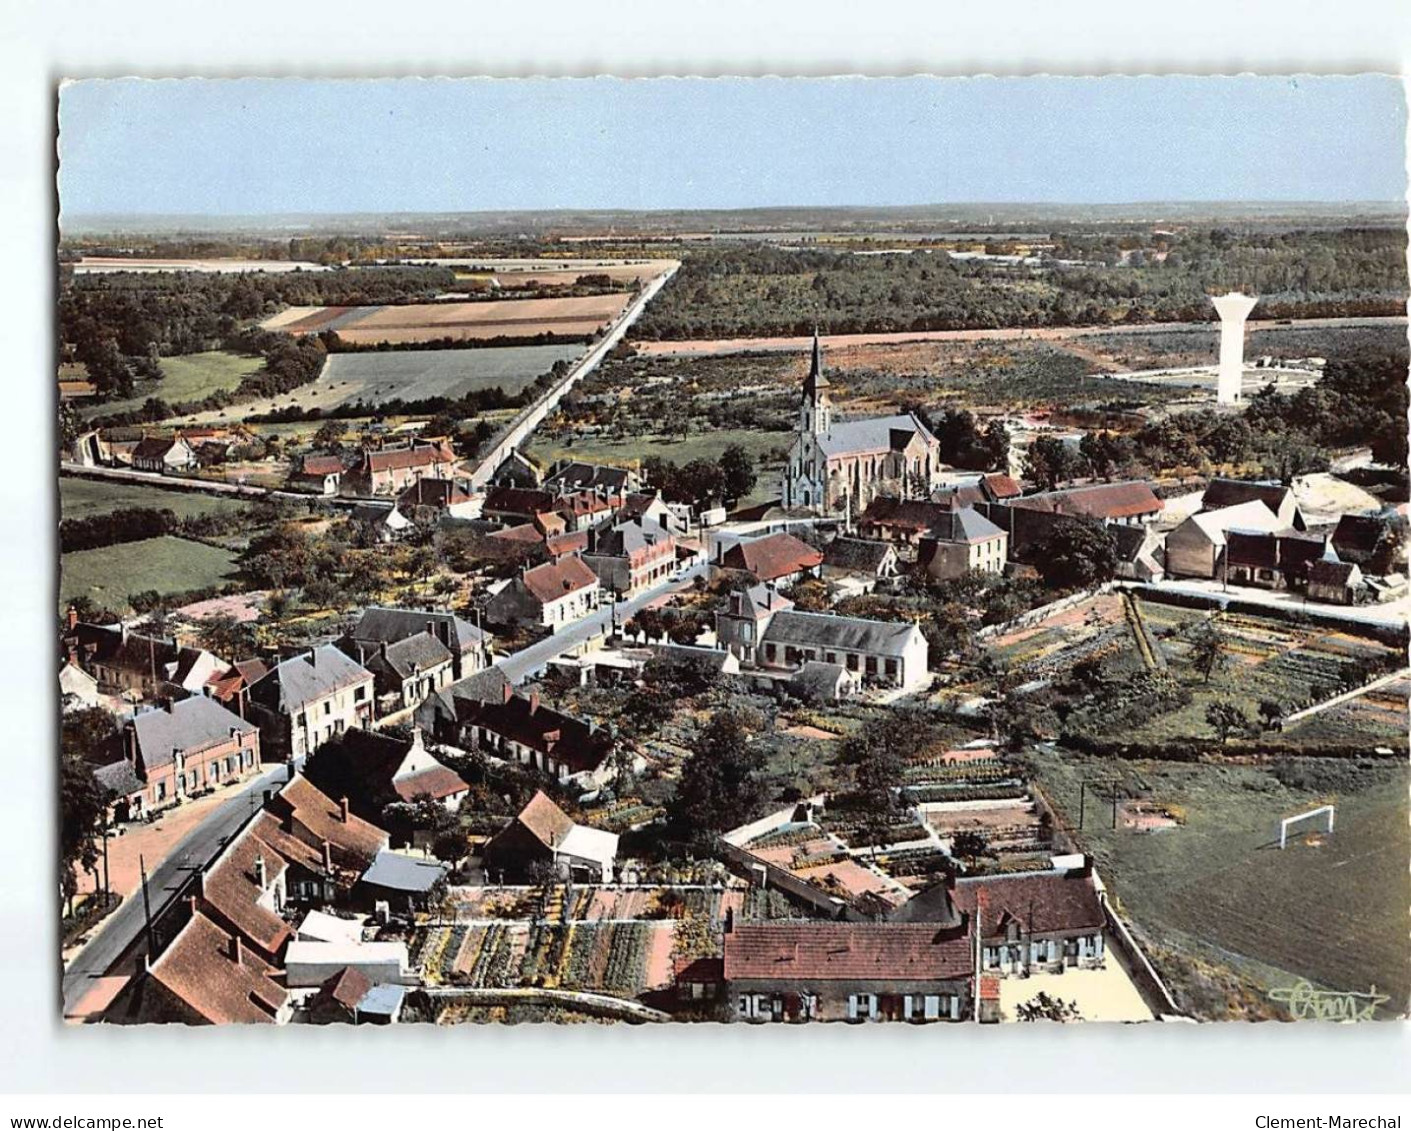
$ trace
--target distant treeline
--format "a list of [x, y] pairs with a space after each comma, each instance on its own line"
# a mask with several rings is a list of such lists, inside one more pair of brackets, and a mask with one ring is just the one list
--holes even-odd
[[[1407, 286], [1405, 233], [1391, 228], [1341, 229], [1270, 232], [1219, 228], [1164, 235], [1120, 264], [1119, 254], [1103, 252], [1095, 265], [1063, 265], [1051, 252], [1038, 268], [974, 260], [958, 260], [941, 251], [877, 255], [759, 245], [720, 246], [693, 252], [635, 325], [634, 337], [655, 340], [806, 334], [815, 327], [832, 334], [1213, 320], [1207, 294], [1235, 288], [1262, 295], [1256, 318], [1365, 316], [1403, 313]], [[1085, 256], [1095, 251], [1071, 235], [1060, 247]]]
[[169, 508], [127, 507], [91, 517], [62, 519], [59, 529], [59, 544], [61, 553], [89, 550], [169, 535], [178, 535], [195, 539], [211, 537], [247, 524], [250, 519], [244, 513], [206, 514], [182, 518]]

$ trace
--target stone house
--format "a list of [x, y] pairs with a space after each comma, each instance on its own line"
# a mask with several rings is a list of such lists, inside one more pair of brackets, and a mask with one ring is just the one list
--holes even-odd
[[1008, 536], [1001, 528], [970, 506], [946, 511], [920, 540], [917, 557], [918, 566], [937, 579], [954, 580], [969, 572], [1002, 573], [1007, 559]]
[[519, 625], [557, 629], [580, 619], [598, 607], [601, 590], [599, 578], [579, 556], [571, 555], [526, 570], [514, 578], [487, 601], [484, 614], [492, 624]]
[[271, 758], [301, 758], [312, 753], [332, 736], [354, 727], [371, 725], [374, 717], [375, 678], [373, 674], [330, 643], [281, 661], [249, 687], [250, 716], [258, 721], [266, 749]]

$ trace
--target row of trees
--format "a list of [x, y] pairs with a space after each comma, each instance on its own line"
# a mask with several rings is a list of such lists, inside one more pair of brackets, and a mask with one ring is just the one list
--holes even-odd
[[757, 480], [754, 459], [742, 445], [730, 444], [723, 449], [717, 459], [695, 459], [681, 465], [665, 458], [654, 456], [644, 459], [641, 464], [641, 472], [644, 483], [649, 489], [661, 491], [666, 501], [690, 504], [697, 508], [716, 501], [733, 502], [749, 494]]

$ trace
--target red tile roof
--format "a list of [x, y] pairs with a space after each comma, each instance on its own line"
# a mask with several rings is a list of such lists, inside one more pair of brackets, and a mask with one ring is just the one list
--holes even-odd
[[[241, 933], [264, 953], [274, 957], [292, 934], [290, 928], [275, 911], [257, 902], [263, 894], [287, 868], [286, 861], [276, 850], [250, 831], [235, 842], [217, 866], [202, 876], [202, 897], [217, 918]], [[265, 890], [256, 882], [257, 864], [261, 859], [265, 869]]]
[[982, 929], [985, 939], [1003, 937], [1009, 922], [1016, 922], [1024, 933], [1040, 934], [1101, 929], [1106, 922], [1091, 874], [1075, 873], [1047, 873], [1036, 875], [1001, 876], [957, 883], [952, 895], [956, 910], [974, 916], [981, 888], [986, 894], [986, 906]]
[[457, 460], [454, 453], [442, 440], [432, 444], [417, 445], [410, 448], [370, 451], [364, 453], [364, 470], [371, 472], [429, 466], [440, 463], [454, 464]]
[[409, 801], [422, 796], [428, 796], [435, 800], [442, 800], [468, 791], [468, 785], [460, 776], [448, 767], [442, 766], [431, 768], [396, 780], [392, 783], [394, 791], [404, 800]]
[[526, 590], [543, 605], [575, 592], [598, 584], [598, 577], [579, 557], [569, 556], [536, 567], [525, 572], [521, 580]]
[[532, 834], [538, 841], [548, 848], [560, 846], [575, 824], [543, 791], [536, 791], [535, 795], [517, 816], [516, 821]]
[[[272, 818], [296, 840], [321, 852], [322, 844], [328, 841], [335, 867], [361, 875], [372, 863], [378, 852], [388, 846], [388, 833], [350, 812], [344, 819], [340, 804], [325, 795], [302, 776], [296, 776], [271, 802], [267, 816]], [[283, 852], [285, 846], [271, 840], [273, 844]], [[260, 838], [269, 840], [261, 829]]]
[[198, 911], [150, 968], [150, 977], [203, 1021], [213, 1024], [246, 1023], [272, 1023], [287, 998], [287, 991], [274, 980], [275, 969], [243, 944], [237, 961], [232, 936]]
[[984, 475], [982, 482], [984, 490], [996, 501], [1001, 501], [1022, 495], [1022, 488], [1018, 481], [1008, 475], [997, 473]]
[[344, 967], [324, 982], [319, 991], [319, 996], [336, 1003], [350, 1011], [354, 1010], [372, 987], [371, 981], [359, 970], [353, 967]]
[[1077, 517], [1100, 519], [1118, 519], [1159, 513], [1163, 505], [1146, 482], [1133, 481], [1075, 487], [1011, 499], [1008, 505]]
[[304, 457], [301, 466], [301, 474], [305, 476], [318, 477], [341, 473], [344, 469], [341, 457], [330, 455], [309, 455]]
[[737, 543], [724, 553], [721, 563], [725, 568], [741, 570], [751, 573], [760, 581], [771, 581], [820, 566], [823, 560], [823, 552], [786, 533], [777, 533], [746, 542]]
[[724, 976], [726, 980], [846, 980], [850, 981], [947, 980], [968, 977], [974, 963], [968, 938], [931, 926], [864, 923], [741, 923], [724, 936]]
[[544, 541], [547, 551], [552, 557], [556, 558], [575, 553], [580, 553], [588, 548], [589, 536], [588, 531], [579, 531], [547, 536]]

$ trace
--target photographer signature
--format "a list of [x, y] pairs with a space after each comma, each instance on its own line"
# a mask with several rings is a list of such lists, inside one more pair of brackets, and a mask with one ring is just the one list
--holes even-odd
[[1295, 1020], [1342, 1021], [1360, 1021], [1373, 1019], [1376, 1008], [1390, 1000], [1388, 995], [1378, 993], [1374, 984], [1366, 994], [1315, 989], [1306, 979], [1300, 979], [1294, 986], [1272, 989], [1267, 995], [1270, 1000], [1286, 1005]]

